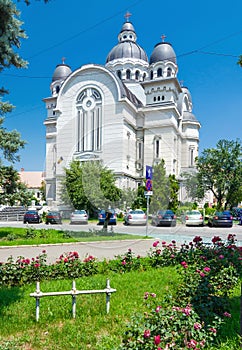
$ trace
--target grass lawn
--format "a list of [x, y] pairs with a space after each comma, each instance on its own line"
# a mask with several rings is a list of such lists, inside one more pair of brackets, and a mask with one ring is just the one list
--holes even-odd
[[30, 245], [49, 244], [64, 243], [79, 242], [83, 242], [111, 240], [141, 239], [147, 238], [146, 236], [142, 236], [116, 233], [109, 230], [106, 232], [103, 230], [89, 230], [88, 232], [84, 231], [66, 231], [50, 229], [35, 229], [31, 227], [27, 228], [2, 227], [0, 230], [0, 246]]
[[[71, 306], [71, 296], [46, 297], [40, 300], [40, 320], [36, 324], [35, 317], [35, 299], [28, 297], [30, 293], [35, 291], [35, 284], [27, 285], [22, 287], [6, 288], [0, 288], [0, 350], [55, 350], [72, 349], [87, 350], [91, 349], [100, 350], [115, 350], [120, 343], [127, 323], [136, 312], [141, 313], [145, 312], [143, 296], [145, 292], [156, 293], [157, 305], [164, 305], [162, 301], [164, 296], [172, 296], [176, 289], [180, 278], [175, 268], [152, 269], [148, 271], [119, 274], [109, 272], [107, 276], [99, 275], [77, 279], [76, 284], [77, 289], [104, 289], [106, 284], [106, 278], [110, 278], [110, 286], [118, 291], [111, 295], [110, 314], [106, 315], [105, 294], [83, 295], [77, 296], [77, 311], [76, 320], [72, 319]], [[239, 312], [240, 290], [238, 287], [231, 298], [232, 308], [232, 317], [227, 322], [218, 338], [220, 342], [212, 350], [238, 350], [239, 346], [238, 339], [235, 332], [239, 332]], [[72, 280], [57, 280], [41, 282], [41, 291], [67, 291], [71, 289]]]

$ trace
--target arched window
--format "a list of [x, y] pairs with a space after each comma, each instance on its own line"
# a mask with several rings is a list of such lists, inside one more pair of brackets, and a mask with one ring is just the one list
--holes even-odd
[[170, 67], [168, 67], [167, 72], [167, 77], [171, 76], [172, 70]]
[[139, 78], [140, 74], [138, 70], [135, 72], [135, 79], [138, 80], [139, 80]]
[[56, 87], [56, 93], [58, 94], [60, 90], [60, 88], [58, 84]]
[[128, 69], [126, 72], [126, 78], [128, 81], [131, 77], [131, 71]]
[[157, 77], [162, 77], [162, 69], [160, 68], [158, 68], [157, 73]]
[[102, 144], [102, 99], [101, 95], [97, 89], [91, 88], [87, 88], [80, 93], [76, 102], [77, 114], [76, 137], [76, 152], [88, 152], [97, 151], [101, 150]]
[[117, 74], [118, 78], [121, 79], [121, 71], [119, 70], [118, 69]]
[[153, 101], [156, 102], [156, 97], [155, 98], [154, 96]]
[[150, 80], [153, 80], [153, 71], [151, 71], [150, 74]]

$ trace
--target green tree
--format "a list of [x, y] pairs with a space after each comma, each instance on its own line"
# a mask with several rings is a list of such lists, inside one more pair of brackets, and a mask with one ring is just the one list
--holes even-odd
[[0, 177], [0, 204], [9, 205], [11, 206], [16, 204], [27, 205], [32, 197], [34, 192], [28, 190], [25, 184], [21, 183], [19, 173], [11, 166], [1, 166]]
[[175, 210], [178, 205], [178, 195], [179, 185], [177, 181], [173, 175], [167, 176], [166, 174], [165, 163], [162, 159], [161, 162], [153, 167], [153, 195], [151, 198], [150, 211], [155, 212], [160, 209], [166, 209], [171, 208]]
[[121, 190], [115, 186], [115, 178], [112, 171], [102, 166], [101, 162], [95, 161], [90, 161], [81, 163], [78, 161], [72, 161], [69, 168], [65, 169], [66, 174], [63, 186], [67, 189], [62, 191], [63, 193], [62, 198], [66, 203], [66, 194], [68, 194], [69, 199], [74, 208], [79, 209], [84, 209], [88, 210], [90, 214], [94, 213], [98, 209], [103, 208], [114, 207], [121, 197]]
[[242, 54], [241, 56], [240, 54], [239, 59], [237, 63], [239, 65], [242, 67]]
[[147, 208], [147, 200], [144, 194], [145, 190], [145, 186], [139, 186], [136, 192], [136, 197], [133, 201], [131, 206], [133, 209], [140, 208]]
[[[196, 194], [196, 183], [197, 185], [197, 198], [203, 193], [210, 190], [213, 194], [217, 202], [217, 209], [225, 208], [235, 206], [242, 200], [242, 183], [241, 185], [242, 172], [241, 153], [242, 149], [240, 140], [233, 141], [221, 140], [217, 142], [216, 148], [206, 149], [203, 151], [201, 156], [197, 158], [196, 163], [197, 169], [197, 173], [193, 179], [195, 184], [194, 189], [194, 194]], [[186, 185], [190, 185], [188, 181]]]
[[170, 194], [170, 198], [168, 208], [174, 211], [175, 213], [178, 208], [179, 204], [178, 196], [179, 188], [180, 187], [179, 184], [178, 180], [175, 177], [175, 175], [169, 175], [169, 180]]
[[[22, 140], [20, 133], [15, 130], [11, 131], [6, 130], [3, 125], [5, 115], [11, 112], [15, 107], [7, 101], [3, 101], [3, 98], [10, 92], [4, 87], [0, 87], [0, 191], [0, 202], [3, 204], [8, 204], [13, 205], [16, 201], [26, 205], [33, 193], [30, 194], [25, 185], [21, 183], [17, 172], [12, 165], [8, 166], [4, 165], [4, 160], [13, 163], [20, 160], [19, 159], [18, 151], [23, 148], [26, 142]], [[23, 68], [27, 67], [27, 61], [21, 58], [17, 52], [21, 45], [21, 40], [27, 38], [26, 34], [22, 27], [23, 22], [20, 19], [20, 13], [13, 1], [9, 0], [0, 0], [0, 72], [13, 66], [17, 68]], [[30, 0], [23, 0], [26, 4], [30, 4]], [[44, 0], [44, 2], [48, 2], [48, 0]]]

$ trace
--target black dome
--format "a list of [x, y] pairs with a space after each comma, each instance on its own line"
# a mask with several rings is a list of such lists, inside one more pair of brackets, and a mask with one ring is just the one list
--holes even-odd
[[175, 64], [177, 64], [176, 57], [176, 55], [172, 46], [170, 43], [162, 42], [156, 45], [151, 55], [150, 60], [150, 64], [155, 63], [161, 61], [170, 61], [174, 63]]
[[145, 52], [136, 42], [130, 41], [123, 41], [116, 45], [110, 52], [107, 57], [106, 62], [106, 63], [116, 59], [123, 58], [127, 58], [140, 59], [145, 61], [148, 62], [148, 58]]
[[52, 78], [52, 82], [59, 80], [63, 80], [67, 78], [72, 72], [70, 66], [67, 65], [63, 63], [58, 65], [57, 65], [53, 74]]

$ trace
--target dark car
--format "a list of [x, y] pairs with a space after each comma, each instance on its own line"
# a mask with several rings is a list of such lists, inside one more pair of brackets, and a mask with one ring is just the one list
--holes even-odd
[[231, 212], [233, 216], [233, 219], [236, 220], [240, 221], [242, 217], [242, 208], [237, 207], [233, 207]]
[[39, 223], [41, 222], [41, 218], [39, 214], [38, 215], [38, 211], [34, 210], [30, 210], [26, 212], [25, 213], [23, 219], [23, 223]]
[[116, 225], [117, 223], [117, 217], [116, 213], [114, 209], [108, 209], [107, 211], [103, 209], [102, 211], [101, 209], [98, 215], [98, 223], [99, 225], [103, 225], [105, 221], [106, 217], [106, 213], [109, 212], [110, 212], [111, 217], [110, 215], [109, 223], [107, 224], [112, 225]]
[[152, 216], [152, 224], [156, 226], [176, 226], [176, 217], [175, 213], [171, 210], [158, 210], [156, 214]]
[[62, 224], [62, 218], [60, 212], [56, 211], [49, 211], [46, 215], [46, 224]]
[[213, 216], [208, 219], [208, 225], [211, 227], [232, 227], [233, 225], [233, 216], [231, 212], [229, 211], [225, 211], [221, 212], [217, 211]]

